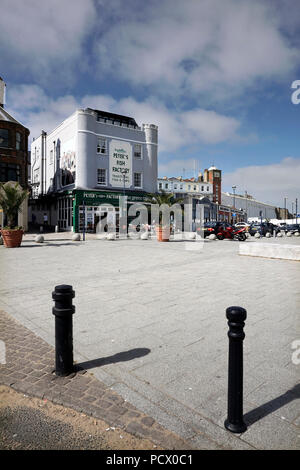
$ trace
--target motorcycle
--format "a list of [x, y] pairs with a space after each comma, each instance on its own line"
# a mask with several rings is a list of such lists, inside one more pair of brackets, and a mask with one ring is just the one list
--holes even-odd
[[245, 231], [246, 233], [246, 227], [238, 227], [234, 228], [234, 227], [228, 225], [224, 226], [225, 225], [220, 225], [216, 234], [216, 235], [219, 240], [223, 240], [224, 238], [228, 239], [232, 239], [241, 241], [245, 241], [247, 237]]

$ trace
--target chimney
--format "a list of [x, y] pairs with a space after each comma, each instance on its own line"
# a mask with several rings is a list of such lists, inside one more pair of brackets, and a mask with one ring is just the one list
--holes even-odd
[[5, 101], [5, 97], [6, 85], [3, 79], [0, 76], [0, 107], [3, 107], [4, 109]]

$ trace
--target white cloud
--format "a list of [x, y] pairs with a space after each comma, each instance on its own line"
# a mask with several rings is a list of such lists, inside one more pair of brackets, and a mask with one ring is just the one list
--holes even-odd
[[144, 101], [138, 101], [131, 97], [116, 100], [108, 95], [86, 95], [77, 101], [71, 94], [54, 99], [47, 96], [43, 89], [35, 85], [19, 85], [11, 88], [7, 97], [7, 107], [15, 117], [31, 130], [31, 137], [37, 137], [43, 129], [49, 132], [78, 108], [87, 107], [104, 110], [134, 117], [140, 126], [143, 123], [152, 123], [159, 126], [159, 151], [174, 151], [182, 147], [187, 147], [196, 143], [212, 144], [239, 139], [238, 131], [240, 124], [237, 119], [198, 108], [188, 111], [171, 111], [162, 103], [156, 99], [150, 97]]
[[[54, 0], [41, 2], [37, 0], [29, 0], [25, 2], [18, 0], [1, 0], [0, 29], [0, 50], [5, 70], [23, 74], [44, 83], [53, 81], [52, 85], [61, 78], [67, 83], [71, 78], [71, 69], [76, 63], [77, 71], [85, 62], [85, 56], [82, 52], [84, 39], [93, 27], [96, 17], [96, 13], [93, 0]], [[98, 24], [102, 20], [98, 18]]]
[[222, 185], [225, 190], [231, 191], [232, 185], [237, 185], [237, 193], [244, 194], [245, 190], [257, 199], [262, 201], [271, 203], [283, 207], [284, 203], [284, 197], [288, 198], [289, 207], [291, 211], [291, 202], [295, 201], [296, 197], [298, 198], [298, 206], [300, 210], [300, 158], [287, 157], [275, 164], [251, 166], [237, 169], [233, 172], [223, 174], [223, 178]]
[[116, 73], [122, 78], [136, 85], [145, 85], [154, 87], [157, 92], [176, 95], [181, 92], [194, 96], [209, 92], [216, 100], [238, 94], [261, 79], [281, 79], [299, 63], [299, 55], [296, 49], [289, 45], [280, 28], [280, 19], [271, 3], [264, 3], [257, 0], [248, 1], [240, 0], [190, 0], [186, 2], [179, 0], [167, 0], [153, 6], [150, 1], [142, 17], [139, 9], [124, 21], [122, 17], [112, 24], [100, 38], [96, 50], [101, 70], [110, 73]]

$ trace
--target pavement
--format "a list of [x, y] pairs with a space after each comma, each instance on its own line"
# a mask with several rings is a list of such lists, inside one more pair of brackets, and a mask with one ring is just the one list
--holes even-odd
[[[299, 294], [300, 262], [239, 256], [239, 242], [206, 240], [202, 242], [177, 240], [167, 243], [159, 243], [154, 240], [97, 240], [88, 235], [86, 242], [73, 242], [70, 234], [46, 234], [44, 244], [34, 243], [34, 235], [25, 235], [21, 248], [13, 250], [0, 246], [0, 306], [6, 319], [15, 319], [33, 335], [49, 347], [54, 347], [54, 322], [51, 293], [56, 284], [71, 284], [76, 293], [74, 323], [74, 352], [77, 363], [109, 393], [114, 393], [123, 403], [131, 405], [140, 415], [137, 421], [147, 417], [178, 441], [172, 444], [155, 441], [165, 448], [228, 449], [300, 449], [300, 395], [298, 355], [294, 348], [300, 345]], [[228, 343], [225, 310], [229, 305], [238, 305], [246, 308], [248, 315], [245, 328], [244, 355], [244, 417], [249, 429], [239, 436], [224, 430], [227, 406], [227, 363]], [[299, 245], [300, 241], [295, 238], [282, 238], [275, 242]], [[274, 243], [273, 239], [256, 240], [252, 238], [243, 243]], [[91, 395], [82, 387], [74, 398]], [[139, 435], [140, 429], [134, 425], [128, 430]]]

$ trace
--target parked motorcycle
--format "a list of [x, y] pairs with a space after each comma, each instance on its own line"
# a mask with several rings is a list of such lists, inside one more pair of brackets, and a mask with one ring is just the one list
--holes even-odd
[[229, 225], [225, 224], [227, 225], [220, 225], [216, 234], [216, 235], [219, 240], [228, 239], [233, 239], [241, 241], [245, 241], [247, 237], [246, 234], [246, 227], [233, 227]]

